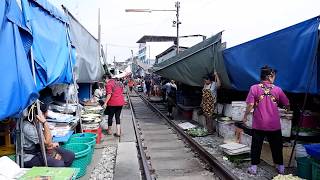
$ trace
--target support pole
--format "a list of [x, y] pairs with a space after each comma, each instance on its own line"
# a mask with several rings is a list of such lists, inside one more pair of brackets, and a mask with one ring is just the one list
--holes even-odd
[[[296, 146], [300, 131], [300, 128], [302, 125], [303, 114], [305, 113], [305, 109], [309, 92], [311, 85], [312, 80], [311, 82], [312, 77], [315, 72], [314, 72], [316, 67], [317, 55], [314, 58], [312, 65], [312, 69], [310, 78], [309, 79], [307, 84], [306, 91], [304, 99], [302, 108], [300, 112], [299, 122], [298, 123], [298, 128], [295, 135], [293, 148], [292, 149], [290, 157], [288, 164], [288, 167], [290, 167], [293, 156], [294, 151]], [[317, 47], [316, 49], [318, 49], [318, 44]]]
[[[37, 121], [35, 122], [40, 145], [43, 158], [45, 166], [48, 166], [47, 161], [46, 154], [45, 143], [44, 145], [42, 126], [40, 123], [40, 122]], [[33, 75], [35, 86], [36, 84], [36, 79], [35, 68], [35, 64], [33, 54], [33, 50], [31, 46], [30, 52], [31, 56], [32, 68]], [[40, 101], [38, 100], [36, 101], [37, 107], [37, 113], [38, 115], [42, 115], [42, 113], [40, 109]], [[34, 117], [36, 117], [35, 115]]]
[[98, 10], [98, 53], [99, 51], [98, 56], [98, 61], [100, 61], [101, 55], [101, 31], [100, 16], [100, 7]]
[[24, 158], [23, 143], [23, 138], [24, 140], [22, 131], [23, 123], [23, 119], [21, 118], [18, 119], [16, 119], [16, 150], [16, 163], [22, 168], [24, 168], [24, 160], [23, 156]]

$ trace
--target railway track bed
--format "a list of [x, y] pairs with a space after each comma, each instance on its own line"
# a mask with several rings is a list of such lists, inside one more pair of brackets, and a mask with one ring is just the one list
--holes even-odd
[[215, 179], [221, 179], [208, 169], [210, 169], [207, 164], [200, 160], [197, 155], [189, 146], [188, 144], [184, 142], [182, 137], [178, 135], [176, 131], [170, 126], [168, 124], [164, 118], [144, 103], [146, 103], [141, 97], [131, 96], [130, 98], [138, 137], [141, 141], [143, 152], [139, 152], [146, 157], [147, 168], [150, 174], [151, 179], [171, 179], [175, 180], [184, 179], [210, 180]]
[[[188, 122], [185, 120], [169, 120], [165, 117], [166, 111], [165, 104], [157, 102], [147, 102], [147, 98], [141, 95], [139, 96], [135, 95], [130, 97], [131, 103], [133, 110], [137, 128], [143, 149], [143, 152], [146, 158], [151, 177], [154, 179], [234, 179], [272, 179], [276, 174], [275, 169], [263, 161], [259, 167], [257, 176], [253, 176], [246, 173], [246, 170], [250, 162], [246, 162], [239, 165], [234, 164], [228, 161], [219, 147], [219, 145], [223, 143], [223, 139], [214, 135], [203, 137], [190, 138], [191, 142], [182, 135], [176, 127], [179, 123]], [[203, 155], [203, 152], [197, 148], [201, 149], [210, 155]]]

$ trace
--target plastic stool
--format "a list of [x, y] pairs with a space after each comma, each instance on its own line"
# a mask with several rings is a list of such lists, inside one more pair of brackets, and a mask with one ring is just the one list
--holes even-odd
[[102, 128], [100, 127], [97, 129], [86, 129], [82, 131], [84, 132], [88, 132], [92, 133], [97, 134], [96, 143], [99, 144], [100, 144], [102, 136]]

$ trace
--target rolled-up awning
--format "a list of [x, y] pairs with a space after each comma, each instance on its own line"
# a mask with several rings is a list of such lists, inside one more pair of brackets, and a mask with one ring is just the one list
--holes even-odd
[[221, 32], [207, 39], [202, 42], [195, 45], [173, 57], [167, 60], [155, 65], [152, 70], [155, 73], [161, 76], [166, 78], [175, 80], [191, 86], [203, 86], [203, 78], [209, 74], [217, 71], [221, 80], [222, 86], [226, 88], [230, 88], [230, 82], [224, 65], [222, 53], [223, 47], [221, 40], [222, 32]]
[[69, 20], [70, 26], [70, 35], [72, 43], [76, 50], [76, 61], [74, 69], [75, 76], [78, 83], [90, 83], [101, 80], [102, 77], [105, 71], [101, 62], [99, 58], [99, 53], [100, 49], [98, 40], [85, 29], [74, 17], [68, 10], [64, 8]]

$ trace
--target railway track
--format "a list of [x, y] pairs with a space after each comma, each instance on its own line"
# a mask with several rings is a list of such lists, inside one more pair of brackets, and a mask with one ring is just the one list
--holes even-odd
[[165, 116], [165, 108], [160, 104], [156, 106], [148, 101], [144, 96], [137, 94], [128, 96], [133, 117], [133, 121], [137, 138], [138, 149], [140, 156], [143, 171], [142, 174], [145, 180], [158, 179], [169, 180], [183, 180], [187, 179], [194, 180], [225, 179], [232, 180], [238, 178], [228, 171], [209, 153], [198, 144], [174, 123]]

